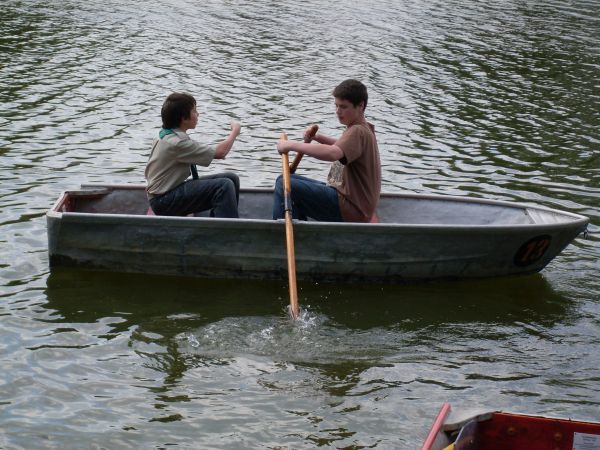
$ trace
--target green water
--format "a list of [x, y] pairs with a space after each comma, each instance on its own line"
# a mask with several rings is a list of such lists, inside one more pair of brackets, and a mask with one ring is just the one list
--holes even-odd
[[[305, 3], [256, 1], [158, 2], [7, 0], [0, 21], [0, 442], [1, 449], [162, 448], [419, 448], [442, 402], [450, 401], [455, 409], [499, 409], [600, 421], [600, 298], [598, 231], [600, 220], [600, 2], [425, 2], [377, 1], [368, 3], [310, 1]], [[302, 317], [294, 324], [288, 319], [286, 282], [247, 282], [124, 275], [48, 269], [45, 213], [62, 191], [86, 183], [141, 183], [152, 137], [158, 132], [160, 104], [171, 90], [187, 90], [199, 100], [200, 121], [194, 137], [214, 142], [224, 137], [231, 119], [242, 121], [243, 131], [230, 156], [204, 171], [238, 171], [244, 187], [271, 187], [281, 167], [274, 143], [283, 130], [296, 140], [307, 123], [319, 123], [324, 133], [339, 134], [330, 90], [348, 76], [361, 79], [369, 87], [368, 117], [376, 126], [382, 159], [384, 191], [450, 194], [534, 203], [587, 215], [591, 220], [588, 236], [580, 236], [540, 274], [528, 277], [466, 282], [382, 286], [299, 283]], [[304, 157], [302, 174], [324, 180], [328, 165]]]

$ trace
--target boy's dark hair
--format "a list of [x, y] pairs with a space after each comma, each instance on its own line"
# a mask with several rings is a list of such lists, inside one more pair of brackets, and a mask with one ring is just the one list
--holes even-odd
[[161, 110], [162, 126], [163, 128], [168, 129], [177, 128], [183, 119], [189, 119], [192, 111], [196, 105], [196, 100], [190, 94], [184, 93], [171, 93], [164, 102]]
[[357, 80], [351, 79], [347, 79], [340, 83], [333, 91], [333, 97], [349, 101], [356, 107], [362, 102], [364, 103], [364, 108], [366, 109], [368, 98], [367, 88], [364, 84]]

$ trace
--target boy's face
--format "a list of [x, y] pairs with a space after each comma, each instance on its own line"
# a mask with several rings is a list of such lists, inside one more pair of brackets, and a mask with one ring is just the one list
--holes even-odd
[[196, 107], [194, 107], [190, 113], [190, 117], [187, 119], [183, 119], [182, 118], [181, 123], [179, 128], [185, 131], [189, 129], [193, 129], [196, 127], [198, 120], [198, 113]]
[[364, 107], [363, 101], [356, 106], [354, 106], [350, 101], [343, 99], [339, 98], [335, 98], [336, 114], [340, 123], [347, 126], [351, 125], [363, 119]]

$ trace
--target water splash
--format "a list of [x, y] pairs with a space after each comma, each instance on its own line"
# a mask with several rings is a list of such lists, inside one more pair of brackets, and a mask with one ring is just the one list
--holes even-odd
[[229, 317], [202, 327], [194, 331], [181, 334], [178, 338], [182, 350], [198, 355], [211, 358], [234, 358], [240, 356], [252, 355], [271, 358], [275, 360], [293, 362], [337, 362], [362, 360], [369, 361], [380, 359], [392, 351], [389, 345], [389, 334], [379, 329], [361, 330], [349, 329], [332, 322], [325, 316], [312, 311], [309, 306], [301, 309], [298, 320], [292, 321], [287, 313], [283, 316]]

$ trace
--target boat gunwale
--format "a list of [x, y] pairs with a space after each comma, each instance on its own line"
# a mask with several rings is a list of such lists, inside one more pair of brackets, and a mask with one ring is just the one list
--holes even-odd
[[[455, 420], [453, 415], [454, 411], [451, 411], [444, 422], [442, 428], [445, 432], [458, 430], [471, 421], [482, 422], [492, 419], [495, 414], [499, 414], [517, 417], [527, 419], [542, 419], [553, 420], [571, 423], [584, 424], [599, 424], [589, 419], [582, 419], [570, 417], [564, 417], [534, 413], [508, 411], [499, 409], [500, 410], [484, 410], [480, 412], [475, 412]], [[454, 421], [449, 420], [454, 419]]]
[[[541, 228], [550, 230], [576, 226], [585, 227], [590, 221], [589, 217], [579, 214], [538, 205], [499, 200], [436, 194], [401, 193], [385, 192], [380, 195], [385, 198], [404, 198], [422, 200], [447, 201], [505, 207], [526, 210], [535, 210], [565, 216], [571, 219], [562, 222], [519, 224], [456, 224], [402, 223], [398, 222], [390, 223], [332, 222], [293, 220], [295, 225], [301, 227], [348, 228], [371, 229], [375, 230], [390, 229], [409, 230], [413, 228], [432, 230], [484, 230], [489, 231], [510, 229], [521, 231], [529, 229], [535, 230]], [[103, 218], [105, 222], [108, 218], [136, 220], [148, 220], [162, 222], [170, 222], [181, 225], [191, 223], [204, 222], [218, 224], [252, 224], [279, 223], [283, 226], [285, 220], [234, 218], [193, 217], [169, 216], [159, 216], [139, 214], [88, 213], [68, 211], [64, 212], [59, 211], [60, 206], [65, 202], [70, 191], [66, 190], [62, 192], [51, 208], [47, 212], [45, 216], [58, 219], [63, 216], [68, 217], [88, 217]], [[140, 184], [81, 184], [81, 190], [89, 189], [108, 188], [112, 190], [145, 190], [145, 186]], [[240, 193], [272, 193], [273, 189], [265, 188], [243, 188]]]
[[[585, 218], [566, 222], [555, 223], [507, 224], [502, 225], [434, 224], [371, 223], [335, 222], [302, 221], [298, 220], [293, 221], [295, 227], [302, 228], [330, 228], [350, 230], [354, 228], [359, 229], [363, 232], [367, 230], [374, 231], [389, 230], [408, 231], [412, 230], [431, 231], [439, 230], [448, 231], [481, 231], [494, 232], [501, 231], [520, 232], [528, 230], [534, 231], [539, 229], [550, 230], [578, 227], [585, 227], [588, 222]], [[147, 221], [165, 224], [169, 223], [178, 227], [184, 227], [192, 224], [196, 227], [200, 224], [220, 226], [231, 228], [239, 228], [239, 225], [259, 225], [263, 228], [265, 224], [279, 225], [283, 228], [285, 224], [285, 220], [230, 218], [195, 217], [159, 216], [132, 214], [115, 214], [48, 211], [47, 217], [58, 220], [73, 218], [82, 218], [87, 221], [110, 223], [118, 219], [126, 219], [130, 222]]]

